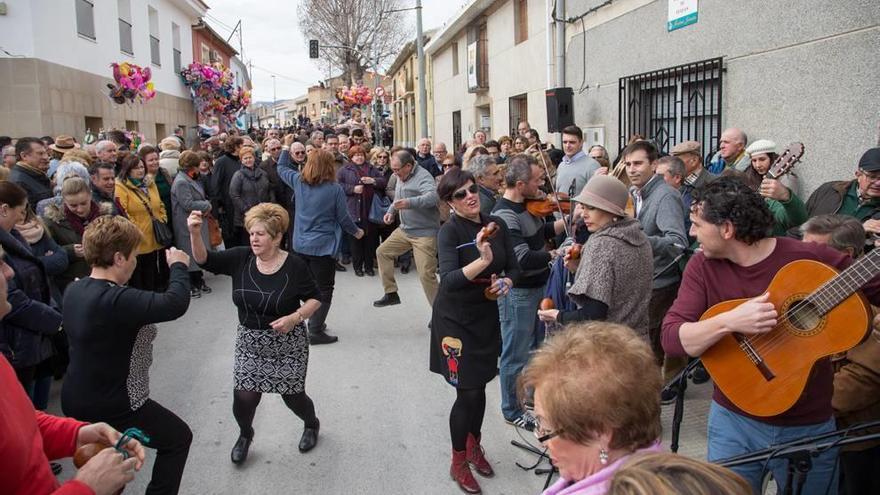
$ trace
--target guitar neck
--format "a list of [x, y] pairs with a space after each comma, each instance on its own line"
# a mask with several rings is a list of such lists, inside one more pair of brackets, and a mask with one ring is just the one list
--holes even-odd
[[820, 314], [825, 314], [857, 291], [869, 281], [880, 273], [880, 247], [859, 259], [835, 277], [828, 281], [821, 287], [808, 296], [807, 300], [814, 305]]

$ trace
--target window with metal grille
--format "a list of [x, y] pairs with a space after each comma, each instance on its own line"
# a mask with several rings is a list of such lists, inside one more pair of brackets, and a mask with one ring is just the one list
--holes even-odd
[[76, 16], [76, 24], [78, 34], [94, 40], [96, 40], [94, 18], [94, 6], [92, 1], [86, 0], [76, 0], [75, 6]]
[[718, 148], [721, 130], [722, 75], [724, 71], [721, 57], [621, 78], [619, 82], [619, 147], [621, 151], [632, 136], [638, 134], [654, 142], [661, 151], [668, 153], [675, 144], [690, 140], [700, 141], [702, 148], [702, 156]]
[[462, 145], [461, 120], [461, 111], [454, 111], [452, 115], [453, 135], [453, 148], [454, 152], [458, 152]]
[[528, 94], [522, 94], [509, 98], [509, 123], [510, 133], [509, 135], [514, 137], [518, 134], [517, 127], [520, 121], [528, 121]]

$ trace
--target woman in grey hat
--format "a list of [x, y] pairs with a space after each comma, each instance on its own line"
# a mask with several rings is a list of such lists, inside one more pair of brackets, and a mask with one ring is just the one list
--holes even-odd
[[576, 272], [574, 281], [568, 292], [569, 296], [579, 308], [572, 311], [538, 310], [540, 320], [565, 324], [576, 321], [591, 320], [601, 320], [628, 325], [647, 341], [648, 323], [648, 306], [646, 302], [650, 299], [653, 262], [651, 247], [638, 221], [625, 213], [628, 196], [626, 186], [614, 177], [598, 175], [592, 178], [574, 200], [582, 210], [585, 225], [591, 234], [583, 248], [579, 260], [572, 260], [568, 248], [565, 253], [566, 264], [570, 271]]

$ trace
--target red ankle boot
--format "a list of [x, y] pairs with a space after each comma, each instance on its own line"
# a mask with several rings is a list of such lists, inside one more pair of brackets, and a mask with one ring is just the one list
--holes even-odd
[[457, 451], [453, 450], [452, 458], [452, 462], [450, 470], [451, 477], [457, 482], [459, 487], [466, 493], [475, 494], [481, 493], [481, 489], [475, 478], [474, 478], [467, 460], [467, 451]]
[[466, 450], [467, 454], [467, 460], [475, 469], [479, 474], [485, 477], [491, 477], [495, 474], [491, 465], [485, 457], [485, 453], [480, 443], [480, 437], [477, 437], [469, 433], [467, 439], [467, 446]]

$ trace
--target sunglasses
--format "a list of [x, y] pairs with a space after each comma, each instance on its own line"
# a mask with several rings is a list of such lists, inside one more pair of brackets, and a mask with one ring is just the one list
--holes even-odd
[[299, 151], [294, 151], [293, 154], [296, 155], [305, 154], [306, 152], [302, 150], [297, 150]]
[[455, 191], [451, 197], [456, 200], [461, 200], [465, 199], [468, 193], [477, 194], [479, 190], [477, 184], [471, 184], [469, 187]]

